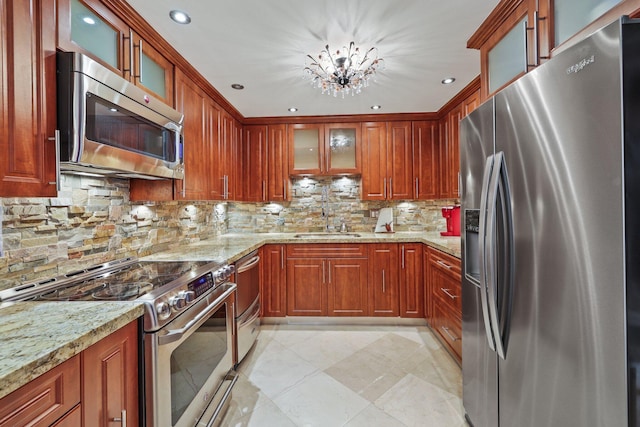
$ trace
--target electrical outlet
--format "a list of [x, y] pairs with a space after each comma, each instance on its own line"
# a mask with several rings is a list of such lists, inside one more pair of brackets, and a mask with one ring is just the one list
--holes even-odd
[[369, 210], [370, 216], [372, 218], [378, 218], [379, 216], [379, 210]]

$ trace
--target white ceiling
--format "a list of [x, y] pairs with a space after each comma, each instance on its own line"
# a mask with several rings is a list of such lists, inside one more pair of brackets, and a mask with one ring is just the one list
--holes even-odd
[[[380, 113], [435, 112], [480, 73], [479, 51], [466, 49], [466, 42], [497, 4], [498, 0], [200, 0], [126, 0], [171, 44], [245, 117], [265, 117], [295, 115], [325, 115], [372, 114], [371, 105], [381, 104]], [[385, 62], [385, 68], [361, 94], [345, 98], [323, 95], [303, 77], [306, 54], [317, 56], [327, 43], [333, 52], [353, 40], [363, 51], [374, 45]], [[181, 25], [170, 20], [168, 12], [173, 9], [183, 10], [192, 17], [191, 25]], [[454, 75], [456, 83], [446, 86], [441, 84], [441, 79]], [[246, 86], [241, 92], [230, 87], [234, 82]], [[300, 109], [297, 113], [289, 113], [287, 109], [294, 106]]]

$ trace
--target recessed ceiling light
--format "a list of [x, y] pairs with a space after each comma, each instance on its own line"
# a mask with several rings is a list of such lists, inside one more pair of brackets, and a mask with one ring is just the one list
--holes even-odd
[[244, 86], [241, 84], [234, 83], [236, 84], [232, 84], [231, 86], [233, 89], [240, 90], [244, 89]]
[[370, 107], [372, 110], [378, 110], [382, 108], [381, 105], [374, 105]]
[[449, 77], [442, 80], [441, 83], [447, 85], [452, 83], [455, 82], [455, 78], [453, 77]]
[[96, 21], [92, 18], [88, 16], [87, 16], [83, 18], [83, 22], [90, 25], [95, 25]]
[[299, 109], [295, 107], [291, 107], [287, 110], [290, 112], [297, 112], [298, 110]]
[[170, 18], [177, 23], [182, 24], [188, 24], [192, 21], [191, 20], [190, 16], [186, 13], [178, 10], [174, 10], [170, 11]]

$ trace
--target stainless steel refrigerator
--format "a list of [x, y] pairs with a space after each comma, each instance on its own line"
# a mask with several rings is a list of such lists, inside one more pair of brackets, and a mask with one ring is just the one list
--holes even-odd
[[492, 97], [461, 122], [460, 139], [462, 208], [463, 404], [468, 421], [476, 427], [537, 427], [640, 426], [638, 411], [640, 345], [640, 22], [621, 18], [519, 79]]

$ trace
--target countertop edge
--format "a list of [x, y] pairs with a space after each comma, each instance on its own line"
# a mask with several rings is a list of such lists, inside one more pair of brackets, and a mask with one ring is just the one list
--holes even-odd
[[[64, 362], [68, 360], [102, 339], [143, 315], [144, 311], [144, 305], [140, 303], [111, 303], [120, 305], [121, 311], [106, 320], [97, 320], [97, 326], [83, 328], [83, 332], [75, 334], [68, 340], [53, 346], [35, 355], [33, 359], [11, 370], [0, 377], [0, 399], [8, 395]], [[34, 307], [61, 303], [41, 302], [17, 302], [13, 303], [1, 303], [0, 307], [6, 307], [10, 304], [17, 307], [28, 305]], [[94, 303], [97, 310], [102, 313], [104, 309], [100, 303]], [[74, 303], [68, 305], [69, 308], [78, 306]]]

